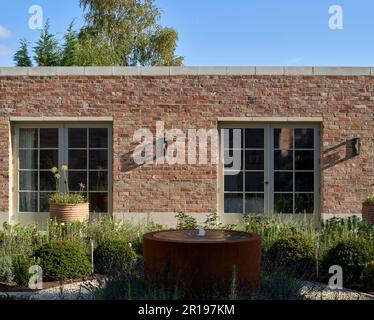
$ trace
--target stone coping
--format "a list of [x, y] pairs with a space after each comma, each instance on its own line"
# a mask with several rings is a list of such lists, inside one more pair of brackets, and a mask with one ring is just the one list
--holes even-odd
[[268, 66], [245, 66], [241, 67], [229, 66], [223, 67], [0, 67], [0, 76], [166, 76], [189, 75], [193, 76], [206, 75], [267, 75], [320, 76], [374, 76], [374, 67], [301, 67], [279, 66], [272, 67]]

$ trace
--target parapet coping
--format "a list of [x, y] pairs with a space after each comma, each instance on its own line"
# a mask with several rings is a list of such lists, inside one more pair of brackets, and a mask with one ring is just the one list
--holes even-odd
[[374, 67], [302, 67], [280, 66], [270, 67], [272, 66], [237, 66], [201, 67], [186, 67], [181, 67], [0, 67], [0, 76], [168, 76], [189, 75], [193, 76], [214, 75], [228, 76], [243, 75], [282, 75], [286, 76], [290, 75], [297, 76], [374, 76]]

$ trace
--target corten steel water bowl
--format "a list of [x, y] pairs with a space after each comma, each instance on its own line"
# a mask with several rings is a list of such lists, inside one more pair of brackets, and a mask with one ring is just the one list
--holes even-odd
[[228, 293], [233, 282], [233, 275], [235, 274], [239, 291], [245, 293], [259, 290], [261, 274], [261, 238], [257, 235], [244, 232], [220, 230], [206, 230], [206, 234], [202, 237], [198, 235], [198, 230], [172, 230], [148, 233], [143, 236], [143, 258], [145, 278], [149, 283], [161, 285], [168, 288], [178, 288], [188, 295], [196, 297], [202, 294], [209, 295], [213, 293], [224, 295]]

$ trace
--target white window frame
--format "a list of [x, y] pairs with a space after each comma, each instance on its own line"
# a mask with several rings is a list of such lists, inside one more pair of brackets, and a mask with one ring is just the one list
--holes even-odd
[[[82, 122], [76, 122], [22, 122], [14, 123], [13, 164], [13, 208], [14, 214], [20, 218], [20, 220], [31, 221], [34, 219], [39, 221], [42, 216], [46, 217], [46, 213], [42, 212], [20, 212], [19, 209], [19, 130], [22, 128], [58, 128], [59, 132], [59, 168], [62, 164], [66, 164], [68, 160], [68, 128], [108, 128], [108, 208], [108, 212], [103, 214], [112, 215], [113, 209], [113, 124], [108, 122], [102, 123], [80, 121]], [[23, 219], [22, 218], [26, 216], [30, 216]]]
[[288, 218], [299, 218], [304, 217], [304, 214], [278, 214], [274, 213], [274, 201], [273, 152], [274, 148], [273, 133], [273, 129], [278, 128], [292, 128], [296, 129], [309, 128], [314, 129], [314, 195], [314, 213], [306, 215], [318, 222], [320, 217], [321, 207], [320, 201], [321, 197], [321, 170], [320, 166], [321, 158], [320, 143], [321, 131], [321, 127], [319, 123], [301, 122], [294, 122], [290, 123], [286, 122], [220, 122], [218, 126], [220, 137], [220, 160], [218, 166], [218, 172], [217, 187], [218, 193], [217, 202], [218, 211], [222, 217], [227, 218], [229, 222], [231, 217], [242, 217], [244, 213], [224, 213], [224, 167], [223, 163], [224, 151], [221, 136], [221, 129], [238, 128], [248, 129], [255, 128], [263, 128], [265, 137], [264, 154], [264, 180], [269, 183], [264, 185], [264, 212], [263, 216], [274, 216]]

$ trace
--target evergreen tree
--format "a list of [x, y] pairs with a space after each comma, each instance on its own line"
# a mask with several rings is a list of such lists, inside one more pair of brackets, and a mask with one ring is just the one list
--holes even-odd
[[41, 33], [40, 38], [37, 42], [34, 48], [34, 54], [35, 52], [34, 60], [37, 62], [38, 66], [59, 66], [61, 61], [61, 50], [59, 44], [54, 35], [50, 33], [49, 29], [50, 27], [48, 19]]
[[24, 39], [20, 39], [20, 46], [19, 50], [15, 53], [13, 59], [17, 67], [30, 67], [32, 66], [32, 62], [28, 51], [28, 42], [27, 40], [23, 38]]
[[62, 66], [74, 66], [78, 65], [78, 34], [74, 31], [73, 26], [74, 26], [74, 22], [75, 21], [71, 22], [64, 37], [64, 41], [62, 56], [62, 60], [61, 62]]

